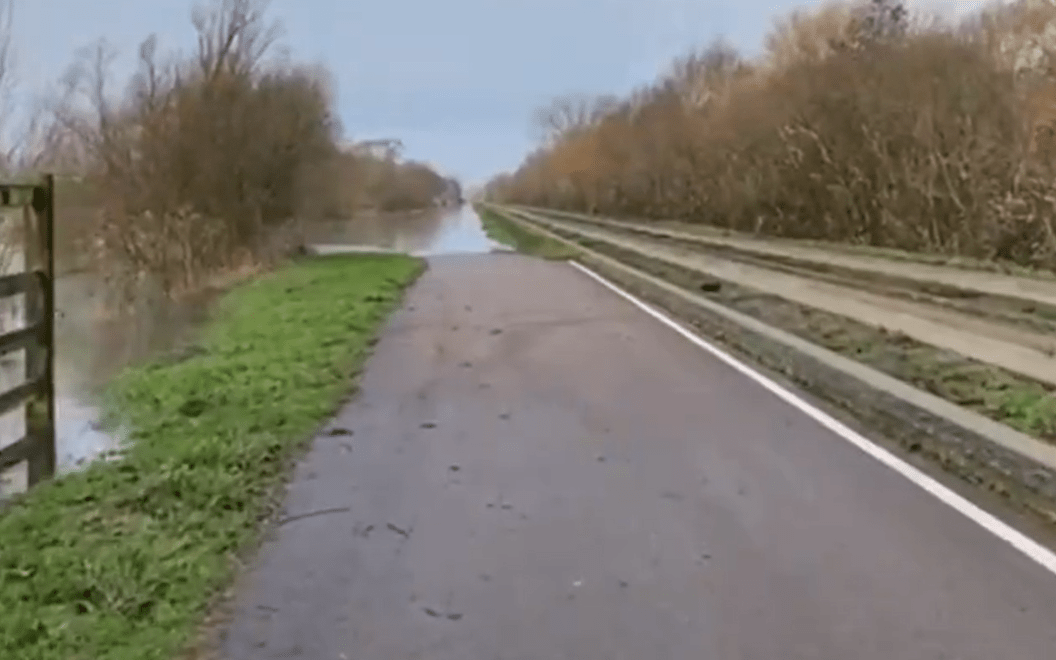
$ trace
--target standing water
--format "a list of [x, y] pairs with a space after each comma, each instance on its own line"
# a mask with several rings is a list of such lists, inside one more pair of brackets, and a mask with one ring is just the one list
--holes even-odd
[[[116, 316], [106, 314], [107, 285], [94, 274], [80, 273], [56, 278], [56, 432], [58, 472], [69, 472], [92, 460], [121, 449], [122, 437], [100, 427], [97, 395], [105, 382], [125, 367], [172, 348], [203, 320], [209, 294], [174, 304], [149, 285], [143, 285], [130, 312]], [[322, 253], [364, 250], [382, 250], [425, 256], [461, 253], [482, 253], [506, 249], [486, 236], [478, 216], [470, 205], [402, 214], [377, 214], [346, 220], [310, 223], [305, 229], [307, 242]], [[16, 440], [23, 434], [24, 418], [20, 409], [0, 419], [0, 447]], [[7, 332], [22, 324], [21, 301], [14, 297], [0, 301], [1, 332]], [[0, 496], [25, 489], [25, 465], [0, 473]], [[0, 389], [6, 390], [22, 381], [22, 360], [0, 362]], [[8, 269], [13, 272], [22, 265], [11, 263]]]
[[479, 217], [470, 204], [457, 207], [443, 208], [404, 214], [381, 214], [354, 219], [316, 223], [307, 229], [307, 243], [320, 253], [328, 253], [364, 250], [380, 250], [412, 254], [416, 256], [431, 256], [444, 254], [481, 253], [502, 250], [506, 248], [487, 237]]
[[[146, 285], [140, 286], [130, 310], [119, 315], [108, 313], [107, 301], [109, 286], [93, 273], [77, 273], [57, 277], [55, 285], [55, 407], [57, 473], [64, 474], [93, 459], [117, 452], [122, 444], [121, 433], [103, 430], [99, 423], [98, 394], [107, 381], [123, 368], [170, 348], [201, 319], [202, 300], [168, 301], [156, 289]], [[7, 390], [24, 380], [24, 356], [16, 352], [0, 365], [0, 389]], [[20, 407], [3, 418], [0, 428], [0, 446], [13, 442], [24, 434], [24, 409]], [[20, 464], [0, 474], [0, 497], [26, 488], [26, 464]], [[3, 300], [4, 331], [23, 326], [24, 320], [20, 296]]]

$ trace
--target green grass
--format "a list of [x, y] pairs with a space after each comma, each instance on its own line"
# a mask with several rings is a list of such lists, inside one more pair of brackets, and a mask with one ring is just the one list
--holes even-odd
[[253, 549], [273, 508], [292, 461], [315, 431], [336, 409], [369, 352], [376, 330], [400, 299], [402, 289], [422, 271], [421, 262], [405, 257], [356, 255], [304, 261], [232, 291], [218, 305], [212, 322], [203, 332], [197, 354], [181, 361], [169, 360], [126, 370], [108, 389], [108, 404], [133, 430], [134, 443], [120, 462], [94, 464], [84, 471], [37, 487], [0, 515], [0, 658], [27, 660], [168, 660], [191, 643], [212, 601], [233, 579], [237, 554]]
[[575, 251], [565, 245], [550, 238], [525, 229], [518, 224], [491, 210], [477, 207], [477, 211], [482, 221], [483, 227], [488, 237], [519, 252], [546, 259], [559, 260], [566, 260], [575, 256]]

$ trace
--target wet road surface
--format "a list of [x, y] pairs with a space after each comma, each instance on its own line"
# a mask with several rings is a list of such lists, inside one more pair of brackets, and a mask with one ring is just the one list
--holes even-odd
[[231, 660], [290, 658], [377, 660], [787, 660], [1048, 659], [1056, 648], [1056, 578], [981, 528], [568, 265], [509, 255], [436, 257], [387, 328], [362, 378], [360, 394], [319, 438], [290, 487], [285, 517], [243, 580], [222, 651]]

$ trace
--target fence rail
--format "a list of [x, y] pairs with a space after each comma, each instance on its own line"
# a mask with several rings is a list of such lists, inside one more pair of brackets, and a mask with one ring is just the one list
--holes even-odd
[[45, 174], [41, 181], [34, 183], [0, 183], [0, 207], [23, 209], [23, 272], [0, 276], [0, 299], [24, 294], [25, 298], [22, 327], [0, 334], [0, 357], [24, 350], [25, 375], [22, 383], [0, 393], [0, 415], [5, 415], [25, 405], [25, 433], [23, 437], [6, 445], [0, 444], [0, 473], [22, 463], [27, 463], [27, 482], [30, 487], [54, 475], [56, 464], [54, 375], [54, 176]]

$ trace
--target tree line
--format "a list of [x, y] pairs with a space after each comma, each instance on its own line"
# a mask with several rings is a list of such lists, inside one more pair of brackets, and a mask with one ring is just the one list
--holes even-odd
[[1056, 9], [1051, 3], [1026, 0], [980, 12], [956, 23], [913, 14], [900, 1], [874, 0], [862, 3], [837, 2], [784, 16], [767, 36], [763, 55], [750, 60], [721, 39], [678, 58], [653, 82], [624, 97], [565, 96], [538, 111], [534, 122], [543, 134], [539, 144], [515, 172], [500, 175], [487, 184], [486, 195], [493, 200], [644, 219], [673, 219], [774, 236], [817, 239], [1017, 262], [1028, 266], [1056, 268], [1056, 141], [1056, 40], [1053, 28]]

